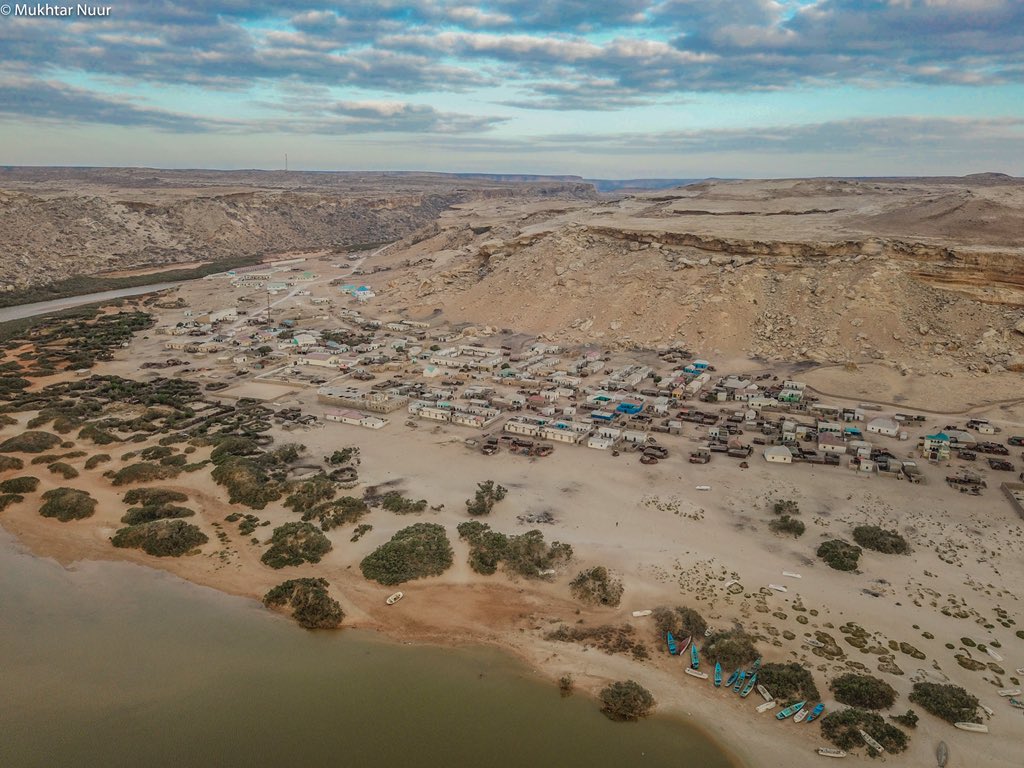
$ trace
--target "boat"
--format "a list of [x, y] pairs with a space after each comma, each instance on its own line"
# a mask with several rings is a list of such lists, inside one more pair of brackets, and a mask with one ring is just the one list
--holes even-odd
[[731, 688], [738, 678], [740, 674], [738, 669], [730, 675], [726, 681], [726, 687]]
[[1022, 692], [1020, 688], [1013, 688], [1011, 689], [1002, 689], [998, 691], [998, 695], [1002, 697], [1016, 697], [1020, 696]]
[[1024, 675], [1024, 667], [1020, 668], [1016, 668], [1015, 672], [1016, 671], [1018, 675]]
[[1024, 701], [1012, 697], [1007, 700], [1012, 707], [1020, 709], [1024, 709]]
[[681, 655], [685, 655], [688, 649], [690, 648], [692, 640], [692, 636], [688, 636], [682, 643], [679, 647], [678, 654]]
[[386, 605], [393, 605], [404, 597], [404, 593], [400, 591], [389, 596], [386, 600]]
[[667, 632], [667, 642], [668, 652], [672, 655], [678, 655], [678, 648], [675, 640], [671, 632]]
[[758, 657], [753, 664], [749, 670], [748, 674], [752, 674], [756, 673], [759, 669], [761, 665], [762, 661], [761, 657]]
[[759, 683], [756, 688], [759, 693], [765, 701], [770, 701], [774, 699], [774, 698], [764, 686]]
[[683, 671], [689, 675], [700, 679], [707, 680], [709, 676], [707, 672], [702, 672], [692, 668], [688, 668]]
[[777, 706], [777, 701], [771, 700], [761, 704], [756, 707], [757, 712], [760, 713], [771, 710]]
[[787, 571], [783, 571], [781, 575], [792, 578], [801, 579], [802, 575], [798, 573]]
[[722, 669], [720, 663], [716, 663], [714, 671], [714, 683], [715, 687], [720, 687], [722, 683]]
[[739, 693], [746, 679], [746, 672], [741, 670], [732, 691]]
[[820, 716], [826, 706], [822, 703], [818, 703], [806, 718], [807, 722], [812, 722]]
[[1001, 655], [992, 648], [990, 646], [986, 646], [986, 651], [996, 662], [1001, 662], [1005, 659]]
[[885, 752], [884, 748], [878, 742], [862, 729], [858, 729], [859, 733], [867, 746], [878, 752], [883, 753]]
[[817, 753], [822, 756], [833, 758], [844, 758], [848, 755], [845, 751], [835, 748], [826, 747], [817, 749]]
[[988, 726], [981, 724], [970, 722], [957, 722], [953, 724], [958, 729], [971, 732], [982, 733], [988, 733], [989, 731]]
[[713, 630], [710, 626], [708, 627], [707, 627], [704, 633], [705, 638], [706, 637], [710, 637], [713, 631]]
[[782, 585], [773, 584], [769, 584], [768, 587], [773, 590], [783, 593], [788, 592], [788, 588]]
[[709, 491], [711, 490], [711, 486], [707, 485], [698, 485], [697, 487], [696, 485], [696, 490], [703, 491]]
[[697, 647], [695, 643], [690, 644], [691, 660], [691, 668], [695, 670], [699, 668], [699, 656]]
[[945, 768], [948, 761], [949, 753], [947, 745], [944, 741], [940, 741], [939, 745], [937, 746], [936, 753], [937, 764], [938, 768]]
[[632, 612], [632, 616], [636, 618], [644, 617], [648, 616], [652, 614], [652, 610], [639, 610]]
[[804, 644], [816, 648], [824, 648], [826, 644], [814, 638], [809, 638], [804, 640]]
[[779, 720], [785, 720], [803, 709], [806, 704], [806, 701], [801, 701], [790, 706], [777, 713], [776, 718]]
[[794, 715], [793, 720], [796, 724], [804, 721], [808, 714], [806, 709], [802, 709]]
[[754, 688], [757, 679], [757, 675], [758, 674], [754, 673], [748, 678], [748, 682], [742, 690], [740, 694], [741, 697], [746, 698], [751, 692]]

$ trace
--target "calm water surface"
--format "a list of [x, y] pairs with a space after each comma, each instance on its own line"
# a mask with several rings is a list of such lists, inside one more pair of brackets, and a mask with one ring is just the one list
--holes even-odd
[[510, 768], [514, 766], [728, 768], [731, 761], [700, 733], [678, 719], [655, 718], [636, 724], [610, 724], [591, 701], [580, 695], [561, 700], [553, 684], [538, 681], [512, 659], [486, 649], [447, 650], [388, 643], [367, 632], [309, 633], [263, 610], [257, 603], [197, 587], [160, 573], [125, 564], [83, 563], [70, 570], [21, 552], [10, 535], [0, 530], [0, 765], [9, 768], [28, 766], [218, 766], [365, 766]]

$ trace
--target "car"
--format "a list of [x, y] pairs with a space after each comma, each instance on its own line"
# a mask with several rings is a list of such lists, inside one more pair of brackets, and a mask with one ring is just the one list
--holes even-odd
[[1008, 444], [1011, 446], [1024, 446], [1024, 436], [1013, 436], [1008, 439]]

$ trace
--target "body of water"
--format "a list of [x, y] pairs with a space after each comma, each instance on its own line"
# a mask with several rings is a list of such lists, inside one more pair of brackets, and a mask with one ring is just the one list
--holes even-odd
[[204, 767], [302, 766], [431, 768], [548, 766], [588, 768], [634, 766], [685, 768], [731, 768], [731, 760], [703, 734], [678, 718], [656, 717], [634, 724], [613, 724], [600, 715], [594, 701], [580, 695], [561, 699], [554, 684], [538, 680], [512, 658], [488, 649], [452, 650], [392, 643], [364, 631], [308, 632], [252, 602], [195, 586], [156, 571], [119, 563], [82, 563], [69, 570], [22, 552], [11, 537], [0, 529], [0, 764], [7, 768], [67, 766]]

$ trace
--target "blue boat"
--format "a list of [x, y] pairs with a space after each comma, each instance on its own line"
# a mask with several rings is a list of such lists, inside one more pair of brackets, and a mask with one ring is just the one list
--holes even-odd
[[819, 717], [823, 711], [825, 707], [824, 703], [818, 703], [814, 708], [810, 714], [806, 718], [806, 722], [811, 722]]
[[691, 644], [690, 648], [691, 654], [691, 669], [698, 669], [699, 665], [699, 658], [697, 646], [695, 644]]
[[757, 673], [753, 673], [748, 677], [746, 685], [743, 688], [740, 694], [741, 697], [746, 698], [751, 692], [754, 688], [757, 678]]
[[671, 632], [667, 632], [667, 644], [670, 655], [678, 655], [678, 648], [675, 640]]
[[714, 683], [715, 687], [720, 687], [722, 683], [722, 669], [720, 663], [716, 663], [715, 667], [714, 676]]
[[746, 671], [740, 671], [738, 678], [733, 688], [733, 692], [739, 693], [745, 681], [746, 677]]
[[776, 715], [778, 720], [784, 720], [802, 710], [806, 703], [806, 701], [800, 701], [793, 705], [784, 709]]
[[752, 674], [756, 673], [759, 669], [762, 662], [761, 657], [758, 657], [753, 664], [748, 674]]
[[735, 670], [729, 677], [726, 682], [726, 687], [731, 688], [738, 678], [740, 673], [739, 670]]

